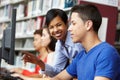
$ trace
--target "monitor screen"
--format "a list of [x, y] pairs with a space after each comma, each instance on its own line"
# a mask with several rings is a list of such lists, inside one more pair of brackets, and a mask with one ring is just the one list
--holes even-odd
[[3, 32], [2, 45], [1, 58], [5, 60], [8, 64], [12, 64], [13, 65], [14, 64], [14, 60], [15, 46], [15, 34], [16, 20], [16, 9], [13, 9], [12, 12], [12, 16], [11, 21], [9, 25]]

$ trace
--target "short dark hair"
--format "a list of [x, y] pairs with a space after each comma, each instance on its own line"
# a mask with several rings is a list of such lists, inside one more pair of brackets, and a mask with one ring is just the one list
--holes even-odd
[[50, 23], [55, 17], [59, 16], [66, 25], [68, 18], [67, 14], [62, 10], [60, 9], [52, 9], [48, 11], [46, 15], [46, 24], [48, 27]]
[[72, 10], [71, 8], [71, 14], [73, 12], [77, 12], [78, 13], [80, 17], [84, 22], [88, 20], [92, 20], [93, 24], [93, 28], [96, 33], [98, 33], [98, 31], [102, 21], [102, 17], [98, 9], [97, 8], [97, 7], [92, 4], [82, 4], [78, 5], [73, 6]]
[[34, 31], [34, 35], [36, 34], [40, 34], [38, 35], [42, 36], [42, 29], [38, 29]]

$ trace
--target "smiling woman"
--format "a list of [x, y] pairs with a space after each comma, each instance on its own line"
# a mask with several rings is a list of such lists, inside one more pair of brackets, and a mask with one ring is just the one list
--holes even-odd
[[69, 32], [67, 31], [68, 27], [68, 17], [67, 15], [63, 10], [59, 9], [52, 9], [48, 11], [46, 15], [46, 24], [49, 30], [51, 36], [57, 39], [58, 40], [56, 44], [54, 62], [55, 60], [54, 65], [55, 66], [47, 66], [46, 64], [45, 72], [46, 70], [46, 74], [52, 77], [56, 75], [68, 66], [69, 62], [67, 61], [70, 61], [70, 63], [73, 59], [83, 48], [80, 43], [73, 43]]

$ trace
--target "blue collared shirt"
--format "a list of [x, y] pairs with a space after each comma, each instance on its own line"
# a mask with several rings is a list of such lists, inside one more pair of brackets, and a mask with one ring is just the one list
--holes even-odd
[[[45, 74], [51, 77], [55, 76], [56, 75], [64, 69], [65, 69], [66, 66], [68, 62], [68, 58], [70, 62], [71, 61], [72, 61], [73, 58], [82, 50], [83, 50], [83, 48], [80, 43], [73, 43], [71, 37], [70, 38], [70, 34], [68, 31], [67, 35], [66, 40], [64, 44], [64, 46], [61, 40], [58, 40], [56, 44], [54, 56], [54, 62], [53, 60], [54, 64], [55, 65], [51, 66], [47, 64], [45, 64]], [[67, 47], [67, 51], [66, 49]]]

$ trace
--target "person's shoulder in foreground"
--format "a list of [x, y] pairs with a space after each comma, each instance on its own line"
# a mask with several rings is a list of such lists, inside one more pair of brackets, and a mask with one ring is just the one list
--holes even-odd
[[[90, 79], [88, 80], [92, 80], [95, 78], [93, 77], [101, 76], [106, 77], [113, 80], [119, 80], [118, 78], [120, 75], [120, 57], [118, 53], [115, 48], [108, 44], [109, 43], [103, 42], [99, 44], [93, 48], [88, 52], [86, 54], [86, 51], [81, 52], [75, 59], [73, 62], [75, 64], [71, 64], [66, 70], [70, 75], [74, 76], [78, 76], [78, 79], [83, 80]], [[80, 67], [77, 67], [78, 66]], [[74, 69], [75, 68], [77, 69]]]

